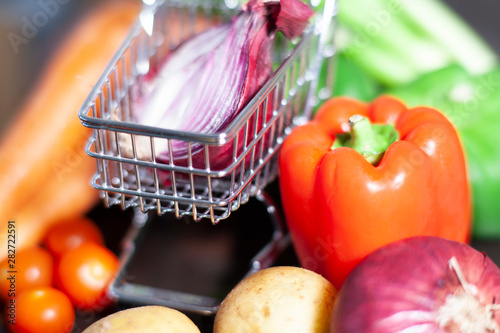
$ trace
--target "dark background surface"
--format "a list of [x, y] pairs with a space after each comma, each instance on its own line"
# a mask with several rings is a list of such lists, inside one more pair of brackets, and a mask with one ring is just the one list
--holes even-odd
[[[172, 221], [171, 217], [156, 218], [151, 224], [151, 229], [148, 233], [131, 267], [129, 275], [134, 282], [201, 293], [211, 295], [223, 295], [241, 276], [248, 268], [248, 260], [269, 237], [268, 220], [263, 206], [253, 198], [252, 200], [214, 228], [207, 221], [195, 224], [188, 220]], [[40, 9], [38, 1], [0, 0], [0, 133], [5, 130], [34, 85], [45, 63], [76, 17], [83, 15], [86, 10], [101, 0], [88, 0], [84, 1], [70, 0], [59, 7], [59, 12], [26, 44], [21, 44], [16, 54], [7, 37], [10, 32], [20, 33], [23, 16], [30, 17]], [[468, 20], [500, 55], [500, 0], [446, 0], [449, 4]], [[120, 242], [129, 226], [132, 215], [130, 211], [123, 212], [117, 206], [109, 209], [98, 205], [89, 215], [98, 222], [105, 234], [108, 246], [117, 253], [120, 251]], [[83, 312], [78, 314], [75, 332], [79, 332], [100, 317], [130, 304], [120, 304], [104, 312], [99, 313]], [[473, 243], [477, 249], [485, 251], [495, 262], [500, 263], [500, 243], [494, 242]], [[293, 251], [289, 249], [280, 259], [279, 264], [297, 264]], [[194, 316], [194, 321], [206, 332], [210, 331], [211, 319]], [[276, 182], [267, 188], [275, 199], [279, 199]]]

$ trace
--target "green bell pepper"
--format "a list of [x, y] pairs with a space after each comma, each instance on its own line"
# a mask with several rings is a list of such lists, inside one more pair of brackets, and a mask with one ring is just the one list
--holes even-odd
[[486, 73], [498, 64], [497, 54], [465, 20], [440, 0], [403, 1], [399, 0], [338, 0], [338, 21], [335, 39], [336, 48], [346, 55], [361, 68], [384, 85], [393, 87], [410, 82], [425, 74], [453, 64], [461, 65], [468, 73], [476, 75]]
[[342, 53], [338, 53], [335, 57], [335, 64], [334, 68], [335, 74], [335, 80], [333, 88], [333, 96], [348, 96], [363, 101], [368, 102], [373, 100], [382, 92], [382, 87], [380, 83], [357, 66], [354, 62], [349, 59]]
[[451, 121], [456, 127], [463, 144], [467, 160], [473, 203], [473, 226], [472, 235], [475, 240], [500, 239], [500, 67], [480, 76], [473, 76], [461, 67], [457, 65], [447, 67], [423, 76], [411, 83], [389, 90], [389, 94], [399, 97], [411, 106], [426, 105], [440, 109]]

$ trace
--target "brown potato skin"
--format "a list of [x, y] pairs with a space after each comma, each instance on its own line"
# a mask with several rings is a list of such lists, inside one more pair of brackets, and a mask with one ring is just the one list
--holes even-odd
[[177, 310], [161, 306], [142, 306], [131, 308], [114, 313], [97, 321], [82, 332], [85, 333], [143, 333], [147, 332], [164, 333], [200, 333], [198, 327], [184, 314]]
[[247, 333], [254, 332], [265, 333], [292, 332], [313, 333], [328, 332], [331, 314], [337, 292], [334, 286], [322, 276], [309, 270], [297, 267], [287, 266], [277, 266], [258, 271], [241, 281], [228, 295], [222, 303], [216, 315], [214, 325], [214, 333]]

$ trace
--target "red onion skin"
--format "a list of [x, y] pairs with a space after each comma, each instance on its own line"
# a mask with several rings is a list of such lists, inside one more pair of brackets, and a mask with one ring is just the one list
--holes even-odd
[[[456, 329], [441, 328], [435, 319], [439, 309], [444, 304], [446, 296], [463, 289], [455, 271], [450, 269], [449, 262], [452, 257], [456, 258], [467, 282], [477, 288], [477, 299], [484, 305], [500, 301], [500, 270], [490, 258], [468, 245], [437, 237], [427, 236], [418, 236], [395, 242], [376, 250], [359, 263], [349, 275], [341, 289], [335, 302], [330, 329], [330, 333], [358, 333], [427, 332], [461, 332]], [[500, 313], [496, 313], [495, 320], [500, 326]]]
[[[238, 93], [226, 100], [228, 105], [223, 105], [203, 100], [199, 103], [206, 108], [212, 110], [208, 115], [221, 120], [212, 123], [210, 127], [205, 126], [200, 129], [191, 125], [198, 126], [198, 122], [185, 122], [180, 130], [199, 133], [216, 133], [226, 128], [263, 85], [272, 73], [271, 48], [276, 31], [281, 29], [288, 38], [298, 37], [307, 26], [313, 13], [307, 5], [299, 0], [286, 0], [279, 2], [269, 2], [262, 0], [249, 0], [242, 8], [241, 12], [227, 26], [231, 33], [238, 36], [225, 41], [216, 47], [226, 47], [229, 42], [245, 40], [244, 46], [240, 48], [231, 48], [233, 59], [238, 56], [238, 60], [242, 65], [237, 69], [244, 72], [243, 80], [238, 80]], [[254, 132], [260, 131], [264, 121], [268, 121], [272, 116], [274, 100], [271, 92], [266, 111], [261, 109], [259, 113], [259, 120], [255, 129], [254, 117], [250, 119], [248, 128], [242, 128], [238, 134], [236, 148], [234, 140], [219, 147], [210, 147], [208, 165], [204, 146], [197, 143], [191, 144], [191, 162], [188, 158], [187, 143], [176, 140], [172, 141], [172, 152], [174, 165], [204, 169], [209, 168], [214, 171], [222, 171], [232, 163], [234, 155], [239, 156], [252, 141]], [[135, 92], [134, 118], [140, 123], [145, 109], [141, 105], [147, 103], [148, 98], [143, 96], [141, 92]], [[170, 57], [166, 57], [144, 77], [145, 86], [155, 81], [156, 77]], [[168, 149], [162, 151], [156, 151], [156, 161], [166, 164], [170, 164], [170, 154]], [[255, 158], [257, 160], [260, 153], [260, 143], [256, 145]], [[190, 48], [195, 48], [196, 44], [191, 40], [187, 42]], [[203, 42], [203, 38], [195, 35], [196, 43]], [[264, 139], [264, 147], [267, 148], [269, 134]], [[243, 165], [249, 167], [250, 158], [247, 158]], [[201, 97], [188, 95], [188, 98], [196, 99]], [[216, 80], [211, 82], [218, 85], [222, 83]], [[262, 119], [262, 113], [266, 113], [266, 119]], [[198, 130], [190, 130], [192, 126]], [[243, 140], [246, 135], [248, 140]]]

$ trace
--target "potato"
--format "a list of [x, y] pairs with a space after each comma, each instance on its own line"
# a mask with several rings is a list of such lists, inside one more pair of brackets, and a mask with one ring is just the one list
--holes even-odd
[[200, 333], [198, 327], [184, 314], [179, 311], [167, 307], [157, 306], [140, 306], [142, 307], [131, 308], [114, 313], [101, 319], [93, 324], [83, 331], [83, 333], [167, 333]]
[[254, 332], [265, 333], [292, 332], [311, 333], [328, 332], [331, 314], [337, 291], [331, 283], [320, 275], [309, 270], [297, 267], [283, 266], [278, 266], [261, 270], [245, 278], [229, 293], [222, 303], [215, 317], [214, 333], [250, 333]]

